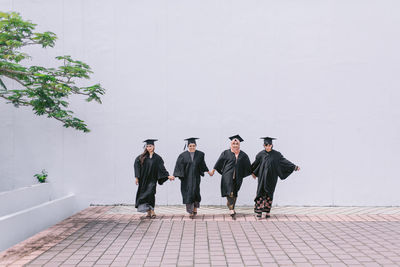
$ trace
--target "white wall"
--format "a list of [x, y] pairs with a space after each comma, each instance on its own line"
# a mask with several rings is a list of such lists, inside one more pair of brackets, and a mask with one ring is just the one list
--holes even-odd
[[[43, 51], [31, 48], [34, 58], [32, 64], [53, 64], [48, 58], [67, 53], [90, 64], [95, 72], [91, 83], [100, 82], [108, 90], [102, 105], [88, 104], [77, 98], [72, 99], [72, 109], [91, 126], [92, 132], [86, 135], [63, 127], [56, 121], [34, 116], [28, 108], [16, 109], [0, 100], [0, 176], [2, 189], [14, 188], [33, 182], [32, 175], [44, 168], [49, 171], [49, 179], [55, 187], [75, 193], [83, 205], [90, 203], [133, 203], [136, 191], [133, 178], [133, 158], [143, 151], [141, 141], [149, 137], [160, 139], [155, 150], [164, 158], [168, 170], [172, 172], [176, 158], [183, 148], [183, 139], [190, 136], [201, 137], [197, 147], [205, 152], [208, 166], [212, 167], [221, 151], [228, 147], [228, 136], [238, 133], [245, 139], [242, 148], [252, 159], [263, 146], [258, 137], [268, 135], [278, 137], [274, 147], [302, 167], [302, 171], [279, 183], [274, 204], [284, 205], [400, 205], [398, 169], [400, 142], [399, 74], [400, 66], [400, 2], [385, 0], [311, 1], [235, 1], [229, 0], [177, 1], [35, 0], [0, 0], [1, 11], [14, 10], [38, 24], [40, 30], [51, 30], [59, 36], [56, 48]], [[219, 193], [219, 175], [202, 180], [203, 204], [225, 204]], [[181, 204], [178, 180], [158, 188], [157, 204]], [[239, 204], [252, 204], [257, 182], [247, 177], [239, 197]]]

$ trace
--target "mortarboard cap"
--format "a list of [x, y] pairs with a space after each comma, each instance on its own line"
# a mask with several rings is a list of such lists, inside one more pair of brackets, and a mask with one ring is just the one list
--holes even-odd
[[154, 142], [159, 140], [156, 139], [149, 139], [142, 141], [147, 144], [145, 145], [154, 145]]
[[188, 145], [189, 144], [193, 143], [196, 144], [196, 140], [200, 138], [192, 137], [190, 138], [185, 139], [183, 140], [187, 141]]
[[272, 141], [275, 140], [276, 140], [276, 138], [270, 137], [262, 137], [259, 139], [264, 139], [264, 144], [267, 145], [272, 145]]
[[244, 141], [239, 135], [235, 135], [228, 138], [231, 140], [231, 141], [235, 139], [239, 140], [239, 142], [243, 142]]

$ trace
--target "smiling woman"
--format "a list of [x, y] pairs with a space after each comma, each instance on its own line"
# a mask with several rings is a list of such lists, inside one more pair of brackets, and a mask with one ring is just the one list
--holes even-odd
[[235, 211], [235, 206], [238, 194], [242, 184], [243, 179], [251, 174], [251, 166], [250, 161], [248, 155], [244, 152], [240, 150], [240, 143], [244, 141], [239, 135], [235, 135], [228, 138], [231, 140], [230, 149], [223, 151], [219, 158], [215, 164], [214, 168], [211, 172], [211, 174], [214, 174], [215, 170], [222, 175], [221, 180], [221, 196], [227, 198], [227, 205], [230, 211], [232, 218], [235, 219], [236, 212]]
[[146, 143], [145, 150], [142, 154], [137, 157], [134, 164], [135, 178], [135, 183], [139, 186], [137, 191], [135, 207], [137, 208], [139, 212], [147, 212], [147, 218], [155, 218], [156, 214], [154, 213], [156, 189], [157, 183], [161, 185], [169, 179], [173, 181], [174, 177], [169, 175], [168, 171], [165, 168], [163, 159], [159, 155], [155, 153], [155, 149], [154, 142], [158, 140], [154, 139], [148, 139], [144, 141]]
[[[197, 210], [200, 206], [201, 197], [200, 192], [200, 187], [201, 177], [204, 176], [204, 172], [206, 172], [210, 175], [209, 170], [205, 162], [205, 156], [204, 152], [197, 150], [197, 145], [196, 140], [200, 138], [191, 137], [186, 139], [188, 150], [180, 154], [176, 162], [174, 172], [174, 176], [179, 178], [181, 181], [181, 194], [183, 199], [183, 203], [186, 204], [186, 210], [190, 215], [191, 219], [197, 214]], [[186, 143], [185, 146], [186, 149]]]

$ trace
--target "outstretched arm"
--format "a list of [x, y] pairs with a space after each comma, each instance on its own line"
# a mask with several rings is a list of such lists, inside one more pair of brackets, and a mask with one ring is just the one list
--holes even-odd
[[222, 152], [213, 169], [211, 172], [212, 174], [212, 176], [215, 172], [216, 171], [221, 174], [222, 174], [226, 160], [224, 154], [224, 152]]
[[169, 179], [170, 180], [174, 180], [174, 176], [170, 176], [168, 171], [166, 169], [164, 165], [164, 162], [160, 156], [159, 166], [158, 175], [158, 183], [161, 185], [166, 181]]
[[176, 177], [183, 178], [185, 176], [184, 171], [184, 164], [182, 155], [180, 155], [177, 160], [175, 166], [173, 175]]
[[293, 171], [298, 171], [300, 168], [285, 158], [281, 155], [279, 162], [280, 167], [281, 171], [281, 174], [279, 175], [282, 180], [287, 178]]
[[255, 159], [255, 160], [251, 165], [252, 176], [255, 180], [258, 175], [259, 170], [259, 166], [261, 162], [261, 156], [258, 154]]
[[203, 154], [199, 167], [200, 172], [201, 176], [204, 176], [204, 172], [208, 172], [209, 176], [210, 174], [210, 172], [207, 166], [205, 161], [204, 154]]

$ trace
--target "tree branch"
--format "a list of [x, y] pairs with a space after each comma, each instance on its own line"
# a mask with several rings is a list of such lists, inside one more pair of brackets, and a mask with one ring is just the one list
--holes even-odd
[[[34, 113], [39, 116], [46, 115], [63, 123], [65, 127], [71, 127], [85, 132], [89, 131], [86, 124], [80, 119], [74, 116], [73, 112], [67, 109], [69, 104], [68, 99], [69, 95], [83, 95], [87, 97], [87, 100], [95, 100], [101, 103], [99, 96], [104, 94], [104, 89], [98, 84], [86, 87], [76, 86], [76, 81], [82, 79], [89, 79], [92, 72], [89, 65], [81, 61], [72, 59], [70, 55], [59, 56], [55, 58], [60, 61], [58, 67], [30, 66], [25, 66], [19, 63], [23, 60], [31, 57], [30, 55], [21, 51], [25, 46], [38, 45], [44, 48], [49, 47], [53, 47], [57, 38], [56, 34], [48, 31], [44, 32], [35, 32], [36, 24], [22, 19], [18, 13], [12, 12], [6, 13], [0, 11], [0, 38], [1, 42], [0, 49], [0, 98], [5, 99], [7, 103], [11, 103], [17, 106], [31, 106]], [[3, 82], [3, 78], [7, 78], [17, 83], [17, 89], [7, 90]]]
[[[46, 114], [51, 115], [49, 116], [57, 120], [66, 124], [67, 119], [63, 119], [56, 117], [50, 114], [55, 111], [53, 109], [53, 111], [46, 109], [44, 110]], [[34, 107], [34, 105], [29, 102], [18, 100], [18, 105], [26, 106], [30, 106]], [[1, 94], [0, 93], [0, 97], [12, 102], [12, 100], [11, 100], [5, 96]]]
[[26, 87], [30, 88], [26, 85], [21, 81], [15, 77], [5, 74], [1, 74], [4, 76], [17, 82], [21, 85], [25, 87]]

